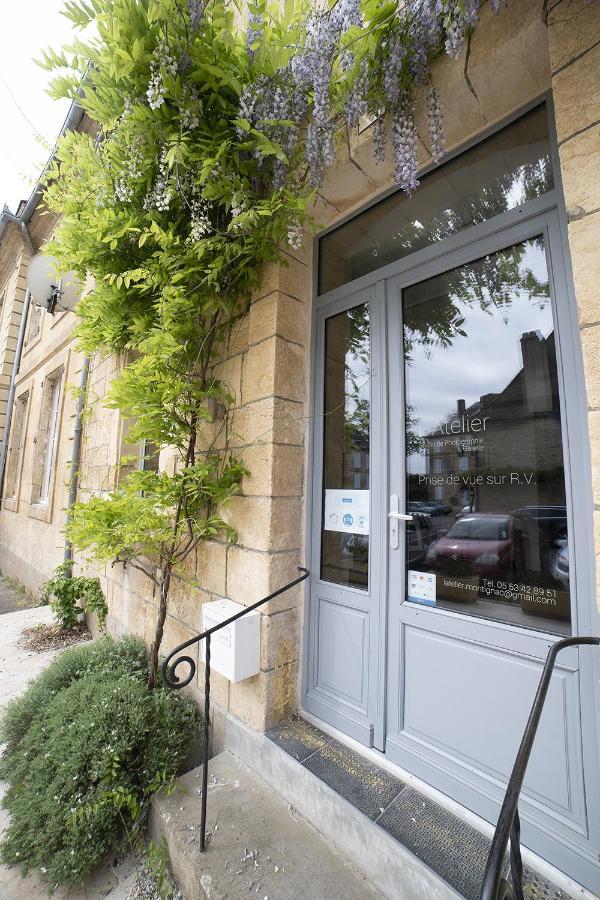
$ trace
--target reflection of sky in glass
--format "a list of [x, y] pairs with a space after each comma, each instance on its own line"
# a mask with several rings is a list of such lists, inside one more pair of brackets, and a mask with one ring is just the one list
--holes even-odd
[[[369, 398], [369, 385], [370, 373], [368, 363], [352, 352], [347, 352], [345, 359], [346, 374], [345, 383], [345, 403], [346, 417], [349, 421], [356, 409], [359, 401], [367, 401]], [[366, 347], [368, 348], [368, 342], [365, 342]]]
[[[475, 296], [470, 303], [451, 295], [465, 321], [462, 327], [468, 337], [455, 336], [450, 346], [425, 346], [417, 341], [413, 345], [410, 362], [405, 366], [406, 402], [412, 410], [415, 428], [421, 435], [430, 432], [457, 409], [457, 399], [464, 399], [467, 408], [485, 394], [501, 392], [522, 367], [520, 339], [524, 332], [538, 331], [546, 338], [554, 328], [550, 302], [541, 302], [539, 297], [530, 298], [527, 290], [517, 288], [512, 295], [512, 303], [498, 308], [492, 305], [484, 312]], [[547, 270], [544, 250], [538, 241], [524, 244], [524, 252], [518, 268], [523, 278], [528, 270], [543, 284], [547, 284]], [[408, 459], [408, 470], [413, 473], [425, 471], [426, 460], [424, 455], [414, 454]], [[419, 284], [404, 292], [411, 305], [419, 302]], [[429, 282], [423, 282], [424, 295]]]
[[320, 239], [319, 293], [323, 293], [469, 227], [498, 215], [548, 191], [554, 187], [545, 108], [540, 106], [501, 131], [425, 176], [418, 191], [408, 199], [399, 191]]

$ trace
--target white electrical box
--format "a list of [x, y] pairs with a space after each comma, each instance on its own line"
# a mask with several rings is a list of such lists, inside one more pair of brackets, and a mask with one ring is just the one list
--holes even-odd
[[[211, 670], [215, 670], [233, 682], [238, 682], [257, 674], [260, 670], [260, 612], [256, 610], [248, 613], [211, 635]], [[228, 600], [223, 600], [203, 604], [203, 631], [207, 630], [224, 621], [244, 609], [244, 605]], [[205, 661], [205, 639], [201, 643], [201, 659]]]

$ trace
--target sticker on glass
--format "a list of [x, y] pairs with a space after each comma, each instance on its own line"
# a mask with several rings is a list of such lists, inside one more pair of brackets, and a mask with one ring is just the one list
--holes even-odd
[[412, 602], [430, 606], [436, 606], [436, 575], [430, 573], [413, 570], [408, 570], [408, 584], [407, 599]]
[[324, 530], [366, 535], [369, 535], [369, 490], [350, 490], [328, 489], [325, 494]]

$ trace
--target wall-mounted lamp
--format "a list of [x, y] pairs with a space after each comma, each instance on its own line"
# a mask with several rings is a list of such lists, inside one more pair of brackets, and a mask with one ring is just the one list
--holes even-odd
[[29, 265], [27, 275], [27, 284], [34, 303], [39, 306], [45, 307], [52, 316], [58, 306], [62, 310], [73, 310], [83, 290], [83, 286], [73, 271], [66, 272], [61, 274], [58, 268], [58, 261], [54, 258], [40, 253], [33, 257]]

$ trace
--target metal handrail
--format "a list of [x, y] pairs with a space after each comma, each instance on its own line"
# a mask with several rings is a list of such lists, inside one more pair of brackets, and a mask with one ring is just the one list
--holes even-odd
[[[523, 868], [520, 849], [520, 824], [518, 810], [518, 802], [530, 755], [548, 690], [557, 655], [563, 649], [570, 646], [585, 645], [600, 645], [600, 638], [590, 636], [569, 638], [558, 641], [550, 648], [509, 781], [498, 819], [487, 861], [480, 898], [484, 900], [523, 900]], [[509, 839], [510, 837], [510, 862], [512, 890], [502, 876], [502, 868]]]
[[[206, 848], [206, 820], [209, 752], [210, 694], [210, 649], [211, 635], [299, 584], [310, 576], [309, 570], [303, 567], [298, 567], [301, 576], [220, 623], [215, 625], [198, 635], [182, 643], [172, 650], [162, 663], [161, 669], [163, 682], [172, 689], [182, 689], [192, 681], [196, 672], [196, 664], [192, 656], [182, 656], [172, 662], [173, 658], [192, 645], [206, 639], [205, 662], [205, 699], [202, 787], [200, 835], [200, 851], [204, 852]], [[189, 672], [183, 680], [176, 675], [176, 668], [185, 662], [189, 667]]]

